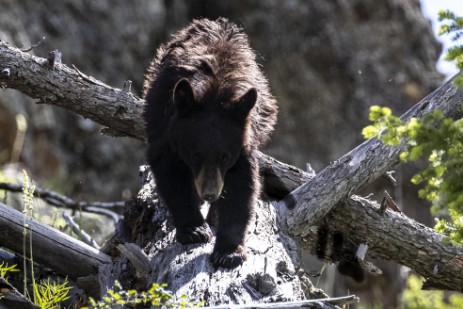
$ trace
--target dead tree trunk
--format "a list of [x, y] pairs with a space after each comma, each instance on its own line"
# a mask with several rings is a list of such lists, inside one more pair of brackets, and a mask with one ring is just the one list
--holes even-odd
[[209, 256], [213, 248], [213, 243], [182, 246], [175, 241], [175, 231], [166, 207], [158, 197], [154, 180], [148, 167], [141, 172], [143, 184], [136, 200], [128, 204], [123, 224], [118, 230], [117, 241], [126, 244], [117, 246], [123, 256], [114, 263], [103, 265], [100, 278], [105, 281], [100, 285], [104, 288], [114, 280], [123, 280], [129, 272], [130, 279], [135, 286], [142, 288], [154, 282], [167, 283], [169, 288], [179, 297], [185, 295], [197, 301], [205, 301], [207, 305], [215, 305], [223, 303], [234, 303], [239, 304], [259, 302], [295, 301], [307, 298], [318, 298], [327, 296], [321, 291], [314, 288], [299, 266], [299, 256], [296, 244], [285, 232], [276, 229], [276, 215], [274, 207], [270, 202], [260, 201], [255, 215], [255, 223], [249, 229], [247, 236], [248, 259], [243, 266], [233, 270], [220, 269], [215, 271], [209, 261]]
[[[315, 177], [262, 154], [259, 159], [266, 191], [271, 196], [281, 198], [300, 185], [305, 184], [273, 208], [270, 203], [261, 201], [255, 224], [250, 230], [247, 243], [251, 254], [249, 259], [242, 268], [226, 272], [221, 270], [214, 272], [207, 261], [208, 255], [212, 249], [211, 244], [182, 246], [174, 242], [172, 227], [169, 223], [167, 210], [158, 202], [152, 181], [145, 174], [145, 183], [137, 199], [128, 205], [124, 221], [118, 230], [116, 241], [136, 244], [143, 249], [137, 250], [131, 245], [118, 246], [123, 253], [114, 264], [100, 267], [99, 277], [102, 289], [108, 288], [115, 279], [132, 283], [133, 287], [144, 288], [151, 282], [167, 282], [178, 295], [185, 293], [199, 300], [204, 299], [210, 304], [222, 302], [274, 301], [280, 299], [301, 299], [318, 293], [302, 287], [309, 282], [298, 268], [297, 250], [300, 245], [313, 250], [317, 227], [324, 222], [333, 223], [353, 244], [367, 243], [377, 256], [394, 260], [409, 266], [426, 277], [432, 285], [451, 290], [463, 291], [463, 250], [444, 243], [440, 235], [399, 214], [388, 210], [382, 216], [370, 201], [351, 196], [353, 192], [382, 174], [398, 162], [397, 157], [403, 146], [387, 147], [372, 139], [335, 162]], [[34, 57], [0, 42], [0, 86], [18, 89], [43, 103], [53, 104], [72, 110], [111, 128], [105, 131], [117, 136], [125, 135], [144, 140], [141, 117], [143, 101], [123, 91], [111, 88], [76, 70], [46, 59]], [[418, 117], [435, 108], [443, 109], [446, 114], [457, 118], [461, 117], [462, 92], [450, 82], [441, 87], [406, 114]]]
[[[81, 277], [89, 276], [97, 272], [99, 267], [103, 264], [112, 262], [110, 256], [47, 225], [41, 223], [0, 202], [0, 245], [4, 246], [9, 249], [30, 257], [31, 255], [29, 244], [30, 239], [32, 239], [33, 251], [33, 256], [35, 261], [75, 280]], [[23, 252], [23, 241], [25, 237], [26, 241], [26, 252]], [[26, 235], [24, 236], [24, 231], [26, 231]]]
[[[406, 148], [406, 141], [397, 146], [389, 146], [382, 144], [378, 139], [374, 138], [365, 142], [339, 159], [323, 170], [313, 178], [286, 196], [280, 203], [285, 225], [294, 235], [298, 235], [309, 226], [317, 222], [329, 212], [340, 200], [349, 196], [385, 173], [399, 163], [399, 156]], [[405, 113], [401, 118], [407, 120], [413, 117], [419, 118], [435, 110], [441, 110], [445, 116], [460, 119], [463, 115], [463, 111], [461, 107], [463, 103], [463, 90], [456, 87], [453, 82], [449, 81], [437, 89]]]

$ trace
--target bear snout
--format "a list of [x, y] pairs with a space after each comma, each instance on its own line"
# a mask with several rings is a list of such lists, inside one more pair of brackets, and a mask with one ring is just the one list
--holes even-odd
[[209, 194], [207, 193], [202, 196], [202, 199], [208, 202], [212, 202], [218, 199], [218, 197], [214, 194]]
[[223, 186], [223, 182], [221, 173], [219, 168], [213, 168], [205, 169], [207, 168], [202, 168], [199, 173], [195, 180], [195, 184], [197, 192], [199, 197], [205, 201], [209, 202], [213, 202], [217, 200], [220, 196], [222, 191]]

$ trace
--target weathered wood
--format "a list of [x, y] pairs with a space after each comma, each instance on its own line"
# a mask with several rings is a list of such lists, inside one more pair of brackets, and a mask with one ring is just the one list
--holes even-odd
[[[336, 206], [323, 220], [345, 236], [345, 241], [357, 244], [368, 243], [368, 256], [376, 258], [395, 261], [412, 269], [426, 279], [428, 284], [439, 282], [441, 289], [453, 290], [463, 292], [463, 248], [450, 245], [443, 240], [444, 236], [437, 233], [432, 229], [409, 218], [402, 213], [388, 209], [383, 213], [381, 213], [379, 204], [355, 195]], [[305, 228], [303, 236], [298, 238], [300, 245], [315, 254], [316, 250], [314, 244], [317, 238], [316, 228]]]
[[348, 230], [350, 239], [357, 243], [362, 242], [368, 243], [369, 249], [373, 251], [376, 258], [393, 260], [402, 265], [408, 266], [426, 279], [428, 284], [439, 281], [442, 289], [463, 292], [463, 248], [454, 246], [444, 241], [444, 236], [399, 212], [389, 209], [382, 215], [378, 210], [379, 204], [354, 195], [344, 203], [336, 207], [327, 219], [333, 218], [333, 226], [341, 226], [340, 218], [344, 218], [344, 230]]
[[[110, 288], [116, 279], [132, 286], [150, 286], [151, 282], [166, 283], [169, 289], [178, 297], [185, 295], [198, 302], [205, 301], [206, 305], [214, 305], [231, 303], [242, 304], [282, 301], [300, 301], [306, 298], [315, 298], [326, 297], [323, 292], [315, 288], [308, 281], [305, 291], [301, 282], [304, 272], [300, 270], [298, 251], [294, 241], [284, 232], [275, 229], [275, 208], [268, 202], [260, 201], [255, 214], [255, 222], [249, 229], [247, 235], [248, 258], [240, 268], [230, 270], [222, 269], [214, 270], [209, 260], [213, 247], [213, 243], [183, 246], [175, 241], [175, 231], [166, 207], [158, 197], [154, 180], [147, 166], [141, 174], [144, 182], [135, 202], [129, 203], [123, 224], [117, 231], [119, 240], [134, 243], [144, 250], [138, 249], [125, 250], [135, 244], [126, 245], [121, 251], [122, 256], [113, 263], [103, 266], [100, 273], [100, 280], [103, 290]], [[133, 275], [128, 277], [129, 283], [124, 280], [129, 272]], [[149, 273], [146, 269], [147, 259], [149, 264]], [[127, 269], [126, 274], [121, 275], [123, 269]], [[134, 271], [129, 270], [134, 267]]]
[[302, 301], [286, 302], [281, 302], [266, 304], [239, 305], [227, 306], [229, 305], [224, 305], [208, 307], [210, 309], [270, 309], [302, 308], [318, 308], [322, 309], [339, 308], [334, 306], [343, 305], [353, 304], [359, 302], [359, 298], [354, 295], [340, 297], [319, 299]]
[[111, 262], [111, 258], [106, 254], [99, 251], [57, 230], [39, 222], [0, 202], [0, 245], [4, 246], [16, 252], [23, 254], [23, 239], [24, 223], [27, 227], [27, 235], [26, 256], [31, 257], [29, 242], [30, 237], [32, 237], [32, 252], [34, 261], [50, 268], [63, 275], [67, 275], [72, 279], [76, 279], [80, 277], [96, 274], [100, 265]]
[[279, 161], [265, 154], [260, 152], [258, 156], [259, 162], [260, 173], [262, 177], [263, 181], [264, 192], [268, 195], [278, 200], [284, 197], [297, 187], [313, 178], [316, 174], [311, 172], [305, 172], [297, 168]]
[[144, 101], [123, 90], [111, 87], [100, 82], [92, 77], [85, 75], [76, 68], [71, 68], [59, 62], [51, 62], [47, 59], [34, 56], [1, 42], [0, 43], [0, 88], [6, 87], [16, 89], [33, 98], [38, 100], [37, 103], [49, 104], [63, 107], [110, 128], [105, 130], [105, 133], [114, 136], [128, 136], [143, 140], [144, 133], [142, 116]]
[[[405, 141], [397, 146], [387, 146], [374, 137], [360, 145], [331, 164], [307, 182], [296, 189], [283, 199], [279, 204], [282, 222], [291, 234], [298, 236], [309, 226], [315, 224], [331, 210], [341, 199], [345, 198], [384, 174], [399, 163], [399, 156], [407, 147]], [[445, 116], [460, 119], [463, 115], [462, 105], [463, 99], [463, 90], [455, 86], [452, 79], [441, 86], [401, 116], [404, 121], [413, 117], [417, 118], [436, 110], [441, 110]]]
[[39, 307], [33, 304], [23, 295], [18, 292], [16, 288], [15, 288], [2, 277], [0, 275], [0, 309], [39, 309]]

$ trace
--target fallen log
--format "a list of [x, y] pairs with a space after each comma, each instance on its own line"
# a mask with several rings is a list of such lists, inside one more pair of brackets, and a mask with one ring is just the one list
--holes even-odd
[[[53, 228], [25, 215], [18, 211], [0, 202], [0, 245], [29, 257], [33, 256], [34, 261], [50, 268], [62, 275], [75, 279], [86, 276], [94, 275], [98, 273], [98, 267], [103, 264], [111, 262], [111, 257], [104, 253], [86, 244]], [[32, 236], [32, 254], [30, 251], [29, 241]], [[23, 251], [23, 245], [24, 237], [26, 242], [26, 252]], [[26, 236], [23, 235], [26, 230]]]
[[[129, 136], [144, 141], [144, 123], [142, 115], [145, 101], [124, 90], [111, 87], [81, 72], [76, 68], [71, 68], [59, 62], [55, 62], [51, 56], [47, 59], [31, 55], [0, 41], [0, 88], [10, 88], [15, 89], [37, 100], [37, 104], [47, 104], [65, 108], [105, 126], [102, 133], [112, 136]], [[263, 154], [259, 160], [262, 171], [266, 174], [266, 188], [270, 189], [272, 195], [284, 196], [292, 190], [294, 185], [293, 178], [298, 179], [301, 175], [298, 169], [293, 169]], [[280, 174], [281, 170], [286, 171], [286, 175]]]
[[[374, 138], [366, 141], [328, 166], [315, 176], [290, 193], [279, 203], [279, 207], [283, 223], [292, 235], [299, 235], [310, 226], [320, 221], [340, 200], [349, 196], [387, 172], [399, 163], [399, 155], [407, 148], [406, 141], [397, 146], [389, 146]], [[445, 117], [451, 117], [459, 120], [463, 115], [463, 90], [454, 85], [452, 79], [441, 86], [415, 105], [400, 117], [405, 121], [413, 117], [419, 118], [436, 110], [442, 111]]]
[[[322, 220], [324, 224], [329, 223], [329, 228], [344, 235], [344, 242], [359, 245], [365, 243], [368, 247], [368, 256], [378, 259], [391, 260], [408, 267], [426, 279], [427, 288], [450, 290], [463, 292], [463, 248], [454, 246], [446, 242], [443, 235], [401, 213], [388, 208], [383, 214], [378, 203], [354, 195], [337, 205]], [[317, 226], [307, 226], [300, 237], [296, 237], [298, 245], [316, 255], [317, 231]]]

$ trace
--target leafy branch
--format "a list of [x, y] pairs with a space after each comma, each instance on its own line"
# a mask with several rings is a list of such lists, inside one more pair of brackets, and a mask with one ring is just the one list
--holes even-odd
[[[444, 117], [443, 113], [438, 110], [426, 115], [420, 119], [412, 118], [406, 122], [393, 115], [388, 107], [371, 106], [369, 120], [374, 123], [364, 128], [362, 132], [365, 138], [377, 137], [384, 143], [388, 145], [398, 145], [403, 139], [408, 142], [408, 149], [400, 154], [400, 158], [403, 162], [416, 161], [422, 158], [427, 158], [429, 166], [417, 174], [410, 180], [415, 184], [425, 183], [424, 187], [419, 190], [419, 196], [433, 203], [432, 211], [434, 215], [444, 215], [450, 220], [438, 219], [435, 227], [437, 231], [448, 234], [450, 240], [457, 244], [463, 244], [463, 119], [456, 120]], [[448, 34], [452, 36], [451, 40], [455, 42], [463, 38], [463, 18], [456, 15], [452, 12], [441, 10], [439, 14], [439, 21], [443, 22], [439, 31], [440, 35]], [[445, 59], [454, 62], [459, 69], [463, 71], [463, 45], [459, 44], [448, 49]], [[454, 78], [454, 83], [458, 86], [463, 86], [463, 74]]]
[[436, 215], [445, 214], [450, 220], [441, 219], [437, 221], [436, 230], [447, 234], [450, 240], [457, 244], [463, 244], [463, 136], [463, 119], [456, 120], [444, 117], [441, 111], [435, 111], [426, 115], [420, 119], [412, 118], [407, 122], [392, 114], [390, 109], [386, 107], [371, 106], [369, 120], [374, 123], [364, 128], [362, 132], [365, 138], [377, 137], [384, 143], [388, 145], [397, 145], [403, 140], [407, 141], [408, 147], [400, 156], [401, 162], [416, 161], [423, 158], [427, 158], [429, 164], [426, 168], [415, 175], [411, 181], [415, 184], [425, 183], [424, 187], [419, 190], [419, 196], [433, 203], [432, 211]]
[[139, 292], [135, 290], [124, 290], [118, 281], [115, 281], [114, 287], [108, 291], [106, 296], [103, 296], [101, 300], [97, 302], [91, 298], [89, 299], [90, 307], [83, 307], [83, 309], [111, 308], [116, 305], [122, 306], [127, 305], [127, 306], [150, 305], [154, 307], [173, 308], [179, 308], [183, 309], [201, 307], [202, 303], [195, 305], [190, 302], [186, 296], [183, 296], [179, 301], [173, 302], [173, 293], [165, 289], [167, 285], [165, 284], [158, 285], [160, 284], [153, 283], [150, 289], [144, 292]]
[[11, 266], [3, 262], [1, 263], [0, 264], [0, 276], [4, 278], [6, 278], [8, 273], [13, 272], [19, 272], [19, 269], [18, 269], [16, 264], [11, 265]]
[[[463, 17], [456, 16], [453, 12], [441, 10], [439, 13], [439, 21], [444, 22], [440, 27], [439, 31], [439, 35], [443, 35], [445, 34], [452, 35], [451, 39], [455, 42], [463, 37]], [[456, 45], [456, 46], [449, 48], [445, 57], [445, 60], [454, 61], [457, 67], [461, 70], [463, 70], [463, 45], [461, 44]], [[463, 77], [459, 76], [454, 82], [459, 86], [463, 85]]]

